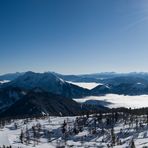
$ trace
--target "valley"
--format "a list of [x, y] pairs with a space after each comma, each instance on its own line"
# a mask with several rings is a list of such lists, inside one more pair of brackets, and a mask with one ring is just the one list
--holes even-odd
[[40, 148], [44, 147], [63, 148], [67, 148], [71, 147], [75, 148], [79, 147], [81, 148], [86, 147], [95, 148], [100, 147], [105, 148], [109, 148], [113, 147], [118, 148], [125, 148], [127, 147], [132, 148], [133, 144], [135, 147], [142, 148], [148, 145], [147, 141], [148, 129], [147, 123], [148, 111], [148, 106], [147, 102], [148, 98], [148, 74], [127, 74], [122, 75], [110, 73], [78, 76], [70, 75], [69, 76], [48, 72], [44, 73], [26, 72], [15, 77], [15, 74], [7, 76], [7, 81], [4, 80], [5, 76], [0, 76], [2, 82], [0, 86], [0, 146], [10, 146], [13, 148], [28, 148], [35, 147]]

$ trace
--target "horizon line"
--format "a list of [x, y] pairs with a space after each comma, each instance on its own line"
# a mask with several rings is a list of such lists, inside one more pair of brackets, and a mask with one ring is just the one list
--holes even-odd
[[1, 76], [9, 74], [17, 74], [18, 72], [18, 74], [30, 72], [37, 73], [42, 73], [40, 74], [47, 73], [54, 73], [64, 75], [89, 75], [102, 74], [106, 74], [104, 73], [109, 74], [109, 73], [112, 74], [110, 73], [115, 74], [130, 74], [134, 73], [141, 74], [139, 73], [148, 74], [148, 71], [132, 71], [126, 72], [112, 71], [102, 71], [98, 72], [84, 73], [74, 73], [76, 74], [72, 73], [66, 73], [51, 71], [41, 71], [43, 72], [39, 71], [27, 70], [29, 71], [18, 71], [14, 72], [0, 73], [0, 77]]

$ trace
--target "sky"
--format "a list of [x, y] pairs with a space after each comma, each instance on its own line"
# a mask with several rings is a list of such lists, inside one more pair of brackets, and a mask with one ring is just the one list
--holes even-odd
[[53, 71], [65, 74], [80, 74], [85, 73], [108, 72], [112, 71], [117, 72], [130, 72], [134, 71], [139, 72], [141, 71], [148, 72], [148, 65], [147, 67], [148, 59], [148, 0], [0, 0], [0, 74], [12, 72], [23, 72], [32, 70], [38, 72]]

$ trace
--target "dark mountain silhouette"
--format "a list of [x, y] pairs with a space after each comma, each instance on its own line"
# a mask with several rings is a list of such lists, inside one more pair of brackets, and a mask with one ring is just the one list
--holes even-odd
[[71, 99], [66, 98], [62, 96], [53, 94], [48, 92], [46, 92], [36, 88], [37, 89], [32, 90], [26, 95], [21, 99], [19, 100], [9, 108], [1, 114], [1, 117], [20, 117], [27, 116], [29, 117], [34, 116], [38, 116], [46, 114], [47, 115], [57, 115], [55, 116], [64, 115], [68, 115], [66, 116], [74, 115], [78, 114], [81, 110], [81, 109], [80, 105]]

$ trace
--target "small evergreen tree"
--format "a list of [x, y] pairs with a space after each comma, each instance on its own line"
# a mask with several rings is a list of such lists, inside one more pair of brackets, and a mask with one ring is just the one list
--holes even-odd
[[130, 148], [136, 148], [135, 145], [133, 138], [130, 145]]
[[24, 135], [23, 130], [21, 130], [20, 139], [20, 140], [23, 145]]
[[114, 127], [112, 127], [111, 132], [111, 136], [112, 144], [114, 147], [115, 143], [115, 138]]

